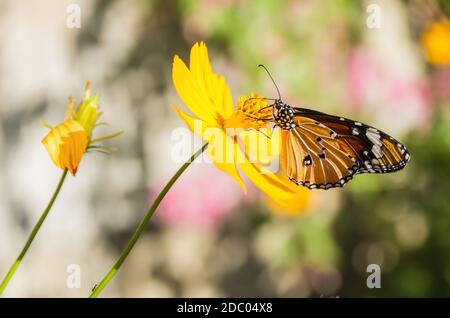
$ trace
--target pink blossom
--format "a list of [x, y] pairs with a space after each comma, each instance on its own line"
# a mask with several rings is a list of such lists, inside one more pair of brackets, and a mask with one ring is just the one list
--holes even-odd
[[412, 73], [407, 76], [399, 70], [392, 68], [388, 68], [378, 63], [367, 53], [360, 49], [351, 53], [349, 61], [348, 71], [347, 94], [349, 100], [352, 105], [373, 115], [375, 123], [384, 123], [388, 125], [394, 126], [405, 132], [428, 123], [431, 118], [432, 112], [432, 98], [430, 85], [424, 76], [416, 75]]
[[[208, 229], [214, 229], [220, 226], [224, 220], [236, 206], [243, 202], [254, 198], [254, 190], [251, 185], [247, 185], [249, 190], [247, 197], [243, 192], [241, 187], [231, 178], [226, 174], [218, 170], [210, 164], [193, 164], [189, 168], [180, 178], [171, 189], [162, 202], [156, 216], [160, 222], [170, 226], [184, 226]], [[160, 189], [153, 191], [155, 196]]]

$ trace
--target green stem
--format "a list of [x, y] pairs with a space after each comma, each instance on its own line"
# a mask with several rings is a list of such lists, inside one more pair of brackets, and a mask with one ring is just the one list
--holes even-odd
[[29, 236], [27, 241], [16, 260], [13, 264], [4, 278], [0, 286], [0, 294], [1, 296], [9, 282], [20, 265], [21, 262], [26, 254], [34, 239], [46, 218], [58, 195], [60, 191], [65, 179], [69, 170], [65, 169], [53, 194], [46, 208], [37, 222]]
[[206, 143], [194, 154], [191, 157], [188, 161], [183, 164], [162, 190], [157, 197], [149, 209], [136, 230], [125, 248], [120, 255], [116, 262], [100, 283], [96, 286], [89, 297], [92, 298], [96, 298], [113, 278], [122, 265], [133, 248], [135, 244], [143, 232], [148, 223], [161, 202], [170, 189], [177, 180], [182, 174], [197, 157], [206, 149], [208, 144]]

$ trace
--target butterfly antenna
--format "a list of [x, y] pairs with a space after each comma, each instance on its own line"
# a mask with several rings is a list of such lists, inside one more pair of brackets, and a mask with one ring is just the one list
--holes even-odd
[[281, 101], [281, 95], [278, 87], [274, 79], [267, 68], [262, 64], [259, 64], [258, 67], [260, 67], [264, 68], [264, 69], [267, 73], [271, 79], [273, 83], [276, 88], [278, 95], [278, 96]]

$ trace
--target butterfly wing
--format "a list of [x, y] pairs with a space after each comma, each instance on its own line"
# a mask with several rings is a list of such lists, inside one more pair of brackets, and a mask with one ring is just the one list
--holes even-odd
[[294, 122], [297, 127], [283, 131], [284, 147], [282, 157], [282, 162], [289, 178], [299, 185], [306, 186], [311, 189], [319, 188], [326, 189], [344, 186], [356, 173], [385, 173], [392, 172], [402, 169], [410, 159], [410, 154], [403, 145], [387, 134], [373, 127], [341, 117], [334, 116], [312, 110], [300, 108], [294, 108], [295, 112]]

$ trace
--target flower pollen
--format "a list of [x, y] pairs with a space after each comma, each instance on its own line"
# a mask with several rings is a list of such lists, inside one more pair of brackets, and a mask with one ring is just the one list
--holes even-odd
[[224, 124], [225, 128], [243, 129], [247, 130], [252, 129], [258, 130], [267, 127], [267, 119], [271, 117], [271, 109], [267, 104], [266, 100], [262, 97], [252, 93], [249, 98], [243, 96], [239, 98], [236, 109], [233, 114], [230, 118], [226, 120]]

